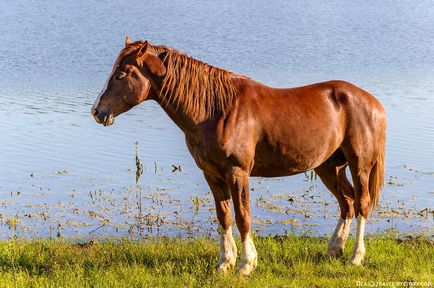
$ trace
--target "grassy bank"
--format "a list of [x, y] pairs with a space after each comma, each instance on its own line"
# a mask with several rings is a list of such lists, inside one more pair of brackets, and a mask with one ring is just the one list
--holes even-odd
[[[434, 242], [428, 239], [398, 240], [390, 236], [374, 236], [366, 239], [367, 254], [364, 267], [355, 267], [344, 264], [350, 254], [351, 247], [347, 246], [345, 257], [341, 259], [330, 259], [325, 256], [327, 239], [294, 237], [282, 238], [257, 237], [255, 241], [259, 256], [259, 265], [254, 275], [248, 278], [238, 277], [235, 271], [224, 275], [217, 274], [214, 269], [218, 256], [218, 241], [202, 239], [195, 240], [165, 239], [146, 241], [103, 241], [90, 245], [80, 245], [58, 240], [8, 240], [0, 241], [0, 287], [68, 287], [259, 287], [355, 287], [358, 281], [429, 281], [434, 284]], [[348, 244], [352, 246], [351, 239]]]

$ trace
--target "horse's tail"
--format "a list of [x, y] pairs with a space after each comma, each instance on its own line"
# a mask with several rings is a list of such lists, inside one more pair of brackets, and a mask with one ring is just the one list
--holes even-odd
[[[377, 205], [380, 196], [381, 190], [384, 184], [384, 169], [385, 147], [385, 132], [386, 131], [382, 131], [381, 139], [380, 139], [378, 147], [378, 151], [374, 166], [372, 167], [369, 178], [369, 185], [370, 203], [371, 209], [374, 209]], [[384, 129], [385, 130], [385, 126]]]

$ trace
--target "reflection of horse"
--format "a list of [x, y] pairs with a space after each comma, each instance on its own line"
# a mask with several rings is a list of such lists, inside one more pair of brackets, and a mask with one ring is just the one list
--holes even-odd
[[[335, 195], [340, 206], [341, 216], [328, 247], [328, 253], [332, 256], [341, 256], [348, 236], [352, 217], [357, 214], [356, 243], [350, 260], [351, 264], [361, 264], [365, 251], [363, 239], [365, 222], [370, 209], [376, 205], [383, 184], [386, 119], [384, 110], [379, 101], [367, 92], [351, 84], [341, 81], [331, 81], [297, 88], [279, 89], [268, 87], [247, 77], [214, 67], [189, 57], [175, 49], [164, 46], [155, 46], [143, 41], [131, 42], [127, 36], [126, 46], [121, 52], [103, 90], [92, 108], [92, 113], [98, 123], [109, 125], [113, 124], [114, 117], [149, 99], [156, 100], [185, 134], [188, 149], [203, 173], [214, 195], [218, 219], [221, 226], [221, 251], [218, 269], [223, 272], [235, 265], [237, 250], [232, 234], [231, 197], [234, 207], [236, 224], [240, 232], [242, 244], [240, 274], [249, 274], [257, 265], [257, 254], [249, 232], [251, 222], [249, 192], [249, 176], [271, 177], [291, 175], [313, 169], [331, 192]], [[345, 168], [347, 163], [351, 172], [354, 188], [346, 177]]]

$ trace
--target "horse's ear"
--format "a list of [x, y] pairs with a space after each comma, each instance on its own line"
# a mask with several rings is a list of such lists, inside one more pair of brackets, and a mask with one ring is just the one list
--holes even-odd
[[140, 47], [138, 53], [136, 54], [140, 57], [145, 54], [146, 51], [148, 47], [148, 43], [149, 45], [148, 41], [145, 41]]
[[159, 54], [158, 53], [158, 58], [162, 61], [164, 62], [165, 59], [169, 52], [170, 51], [165, 51], [163, 52]]
[[141, 61], [143, 66], [150, 72], [155, 75], [162, 77], [166, 74], [166, 69], [164, 65], [162, 60], [157, 56], [150, 53], [145, 53], [144, 55], [140, 57], [140, 61]]
[[125, 46], [127, 46], [131, 44], [131, 40], [129, 36], [127, 34], [125, 41]]

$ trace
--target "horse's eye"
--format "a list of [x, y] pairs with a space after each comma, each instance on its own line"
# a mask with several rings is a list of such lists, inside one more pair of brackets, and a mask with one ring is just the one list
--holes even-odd
[[120, 80], [126, 76], [126, 73], [125, 72], [121, 72], [116, 76], [116, 80]]

